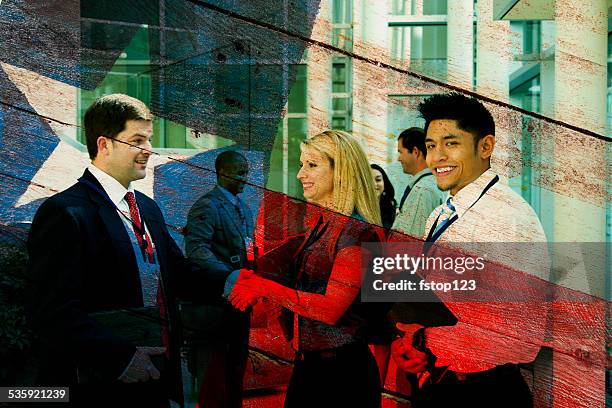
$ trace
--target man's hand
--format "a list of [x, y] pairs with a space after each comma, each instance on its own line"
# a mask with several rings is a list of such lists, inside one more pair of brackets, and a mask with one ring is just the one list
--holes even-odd
[[228, 298], [233, 307], [243, 312], [247, 310], [257, 304], [262, 297], [256, 293], [254, 293], [247, 289], [238, 287], [235, 286]]
[[236, 283], [246, 280], [247, 280], [255, 276], [256, 276], [253, 270], [252, 270], [244, 268], [240, 269], [240, 272], [236, 281]]
[[130, 363], [123, 373], [118, 379], [125, 383], [130, 383], [145, 382], [151, 379], [156, 380], [160, 379], [160, 373], [159, 371], [152, 362], [149, 356], [165, 354], [166, 348], [164, 347], [137, 347], [136, 351]]
[[416, 331], [424, 327], [418, 324], [411, 324], [397, 323], [396, 325], [397, 329], [403, 332], [403, 337], [399, 338], [392, 343], [391, 348], [391, 353], [396, 364], [401, 370], [415, 374], [423, 372], [427, 366], [428, 358], [427, 354], [418, 350], [413, 347], [413, 337]]
[[412, 339], [411, 335], [409, 340], [405, 337], [396, 339], [391, 345], [391, 354], [398, 368], [406, 372], [414, 374], [418, 374], [425, 371], [428, 361], [427, 354], [419, 351], [412, 347]]
[[267, 280], [255, 275], [253, 271], [243, 269], [240, 274], [228, 298], [232, 305], [237, 309], [244, 311], [256, 304], [261, 299], [267, 296]]

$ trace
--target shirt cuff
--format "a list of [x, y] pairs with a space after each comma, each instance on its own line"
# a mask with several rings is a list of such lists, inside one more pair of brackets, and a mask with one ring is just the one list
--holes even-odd
[[223, 297], [227, 298], [233, 289], [234, 286], [239, 276], [240, 272], [240, 269], [232, 271], [228, 277], [227, 277], [225, 282], [224, 287]]

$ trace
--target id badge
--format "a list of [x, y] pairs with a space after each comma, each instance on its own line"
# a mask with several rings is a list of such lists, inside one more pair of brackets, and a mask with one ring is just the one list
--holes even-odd
[[246, 257], [247, 261], [252, 262], [256, 261], [255, 260], [255, 249], [254, 240], [250, 237], [246, 237], [245, 239]]

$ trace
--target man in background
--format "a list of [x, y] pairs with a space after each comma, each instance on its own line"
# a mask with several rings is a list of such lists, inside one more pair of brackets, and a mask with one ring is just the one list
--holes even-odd
[[[202, 269], [219, 293], [229, 294], [241, 268], [252, 267], [248, 262], [254, 260], [253, 217], [249, 208], [239, 196], [244, 189], [248, 173], [247, 158], [235, 151], [224, 151], [216, 159], [217, 186], [197, 200], [189, 212], [185, 235], [185, 247], [188, 258]], [[250, 313], [235, 310], [224, 297], [219, 295], [206, 305], [194, 305], [184, 308], [184, 324], [189, 331], [193, 329], [191, 354], [192, 370], [196, 379], [196, 391], [200, 390], [199, 401], [201, 407], [242, 407], [242, 385], [248, 354], [249, 326]]]
[[426, 221], [433, 210], [443, 202], [445, 194], [439, 189], [431, 172], [426, 163], [425, 134], [422, 128], [414, 127], [403, 131], [398, 138], [398, 160], [401, 164], [403, 172], [414, 177], [405, 189], [399, 205], [399, 212], [393, 224], [393, 229], [420, 239], [424, 232]]

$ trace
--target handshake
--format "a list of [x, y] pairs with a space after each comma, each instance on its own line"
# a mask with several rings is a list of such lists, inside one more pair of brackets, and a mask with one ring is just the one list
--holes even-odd
[[416, 349], [413, 344], [413, 338], [416, 332], [424, 326], [416, 324], [407, 324], [397, 323], [396, 326], [399, 331], [403, 332], [402, 336], [397, 338], [391, 345], [391, 354], [398, 368], [405, 372], [415, 374], [418, 376], [422, 375], [426, 370], [428, 363], [428, 358], [427, 354]]
[[269, 295], [269, 287], [270, 281], [257, 275], [251, 270], [241, 268], [239, 276], [230, 293], [228, 299], [233, 307], [241, 311], [245, 311], [256, 304], [261, 300], [267, 298]]

